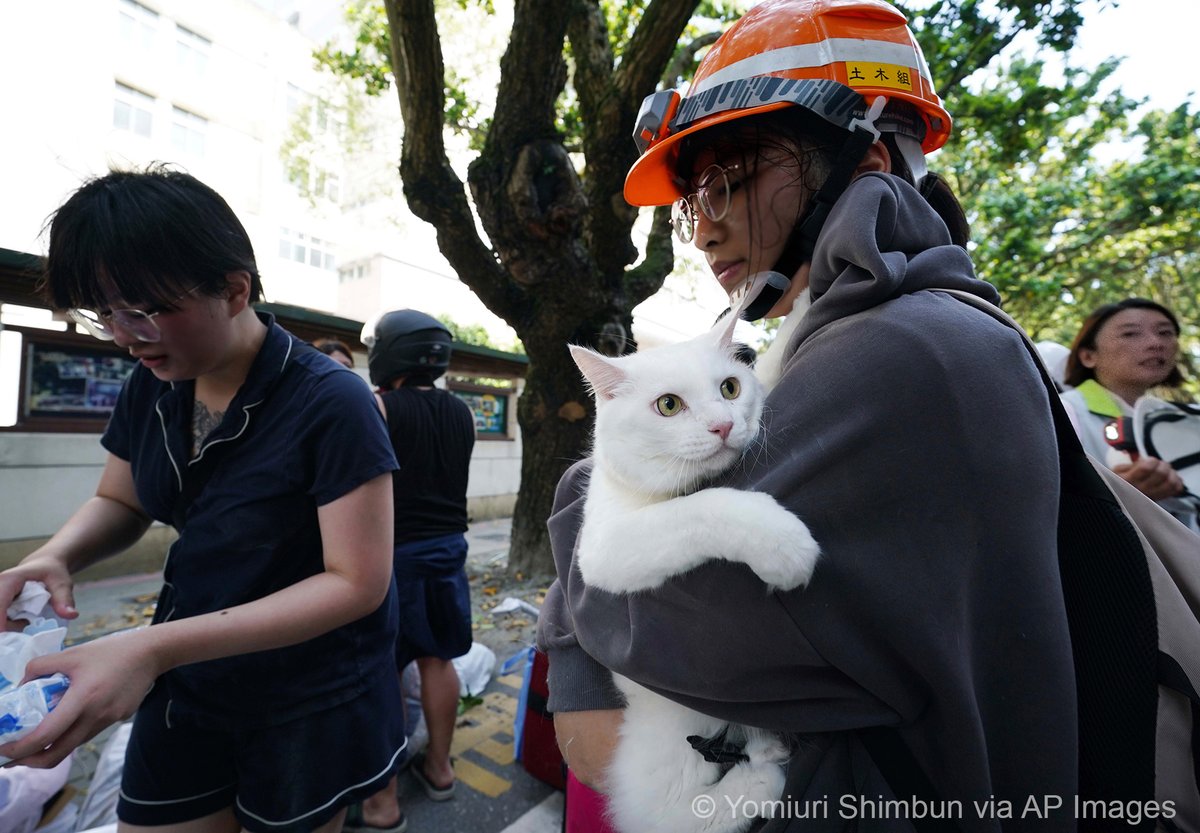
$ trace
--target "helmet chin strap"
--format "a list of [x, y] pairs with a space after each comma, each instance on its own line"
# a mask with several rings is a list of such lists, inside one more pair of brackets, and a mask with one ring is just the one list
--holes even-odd
[[[741, 316], [748, 321], [758, 321], [773, 308], [787, 291], [792, 277], [806, 263], [811, 261], [817, 239], [834, 205], [849, 184], [869, 148], [878, 138], [878, 133], [868, 121], [865, 125], [856, 124], [850, 136], [844, 144], [827, 178], [796, 224], [779, 258], [771, 270], [751, 277], [741, 307]], [[758, 281], [759, 276], [772, 276]]]
[[753, 321], [761, 319], [775, 306], [788, 290], [791, 282], [789, 278], [776, 271], [766, 271], [751, 275], [731, 299], [735, 302], [737, 311], [742, 320]]

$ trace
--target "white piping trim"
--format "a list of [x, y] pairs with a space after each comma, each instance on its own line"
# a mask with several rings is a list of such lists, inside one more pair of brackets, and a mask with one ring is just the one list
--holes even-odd
[[133, 798], [120, 789], [120, 794], [121, 798], [130, 803], [145, 806], [162, 806], [186, 803], [207, 797], [235, 787], [237, 783], [234, 782], [210, 791], [183, 798], [157, 801], [141, 800]]
[[285, 826], [290, 825], [328, 808], [345, 795], [375, 781], [389, 772], [402, 752], [407, 748], [408, 741], [406, 737], [402, 744], [396, 751], [386, 766], [376, 774], [357, 784], [349, 786], [336, 794], [325, 803], [292, 819], [284, 821], [270, 821], [249, 811], [241, 802], [239, 797], [236, 801], [237, 808], [247, 816], [263, 824], [273, 826]]
[[725, 82], [795, 69], [819, 67], [838, 62], [862, 61], [915, 67], [932, 87], [929, 69], [922, 55], [913, 46], [883, 41], [841, 38], [833, 38], [813, 44], [804, 44], [771, 50], [738, 61], [713, 74], [688, 90], [689, 97]]
[[200, 461], [209, 448], [219, 444], [236, 440], [246, 431], [250, 423], [251, 409], [256, 407], [261, 404], [264, 400], [259, 400], [258, 402], [252, 403], [243, 407], [244, 421], [243, 426], [232, 436], [219, 439], [208, 442], [203, 445], [199, 454], [192, 460], [188, 463], [189, 467]]
[[[228, 442], [238, 439], [248, 428], [250, 421], [250, 410], [261, 404], [266, 399], [262, 399], [258, 401], [242, 407], [245, 419], [243, 425], [235, 435], [204, 444], [195, 458], [188, 462], [188, 466], [194, 465], [202, 459], [208, 448], [221, 443]], [[280, 366], [280, 374], [285, 368], [292, 349], [292, 343], [289, 339], [287, 350]]]
[[160, 409], [161, 401], [161, 397], [155, 402], [155, 408], [156, 412], [160, 418], [160, 424], [163, 436], [164, 448], [177, 478], [178, 487], [182, 492], [183, 486], [181, 472], [171, 452], [167, 427], [165, 417]]

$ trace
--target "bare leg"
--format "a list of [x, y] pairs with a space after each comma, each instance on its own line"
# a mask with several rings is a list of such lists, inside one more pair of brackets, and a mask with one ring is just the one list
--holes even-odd
[[455, 778], [449, 755], [459, 700], [459, 679], [451, 661], [430, 657], [416, 659], [421, 676], [421, 699], [429, 737], [425, 754], [424, 775], [435, 787], [444, 788], [453, 783]]
[[[346, 814], [346, 810], [344, 809], [327, 823], [313, 830], [313, 833], [340, 833]], [[243, 831], [243, 833], [248, 833], [248, 831]]]
[[177, 824], [156, 826], [147, 826], [133, 825], [118, 821], [117, 828], [117, 833], [237, 833], [242, 829], [231, 808], [226, 808], [208, 816]]
[[[231, 833], [246, 832], [237, 820], [231, 808], [227, 808], [209, 816], [178, 824], [147, 827], [118, 822], [117, 833]], [[345, 808], [325, 824], [313, 830], [313, 833], [340, 833], [346, 813]]]
[[[397, 787], [397, 776], [393, 774], [385, 787], [362, 802], [363, 814], [363, 823], [373, 827], [388, 828], [397, 824], [402, 813], [398, 800]], [[402, 695], [400, 702], [400, 708], [404, 711], [404, 699]], [[331, 833], [340, 833], [340, 827], [332, 829]]]
[[[363, 822], [371, 827], [388, 828], [397, 824], [402, 814], [397, 795], [397, 776], [393, 775], [383, 789], [363, 801]], [[334, 829], [335, 833], [340, 827]]]

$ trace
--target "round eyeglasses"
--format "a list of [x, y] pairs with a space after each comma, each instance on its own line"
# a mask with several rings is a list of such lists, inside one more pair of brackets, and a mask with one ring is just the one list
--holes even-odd
[[707, 167], [699, 177], [696, 191], [680, 198], [673, 203], [671, 222], [676, 235], [681, 242], [690, 243], [694, 237], [696, 223], [698, 219], [698, 211], [714, 223], [722, 220], [728, 213], [732, 195], [742, 183], [740, 164], [724, 166], [714, 164]]
[[[161, 340], [162, 334], [154, 318], [167, 310], [161, 309], [146, 311], [129, 308], [112, 310], [102, 313], [87, 309], [72, 309], [67, 311], [68, 318], [82, 326], [90, 335], [100, 340], [111, 341], [115, 339], [114, 325], [132, 335], [139, 341], [145, 343], [155, 343]], [[199, 289], [201, 285], [197, 285], [172, 300], [168, 306], [172, 305]]]

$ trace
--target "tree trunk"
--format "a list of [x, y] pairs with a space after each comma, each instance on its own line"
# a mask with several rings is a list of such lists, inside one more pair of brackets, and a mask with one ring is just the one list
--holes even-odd
[[518, 404], [518, 418], [521, 426], [523, 443], [520, 491], [514, 513], [508, 571], [526, 576], [553, 577], [554, 568], [546, 525], [559, 479], [570, 466], [588, 453], [594, 409], [576, 368], [563, 347], [559, 360], [531, 361], [524, 391]]
[[[552, 577], [554, 569], [545, 525], [561, 473], [587, 453], [594, 408], [566, 348], [569, 343], [587, 345], [614, 356], [631, 350], [631, 309], [658, 289], [672, 265], [668, 226], [661, 211], [647, 245], [647, 257], [636, 268], [631, 232], [637, 213], [622, 199], [622, 184], [636, 153], [630, 137], [638, 104], [653, 88], [698, 0], [652, 0], [617, 74], [599, 0], [516, 0], [510, 43], [502, 59], [496, 110], [481, 153], [468, 167], [469, 193], [488, 241], [481, 240], [464, 188], [447, 159], [443, 134], [444, 70], [433, 0], [386, 0], [391, 63], [405, 128], [400, 167], [406, 197], [413, 214], [435, 226], [439, 248], [464, 283], [493, 311], [512, 326], [526, 347], [530, 367], [517, 413], [523, 436], [521, 486], [514, 513], [509, 572]], [[583, 177], [566, 150], [556, 122], [556, 104], [568, 81], [564, 44], [571, 21], [580, 74], [576, 86], [586, 118], [584, 145], [587, 162]]]

